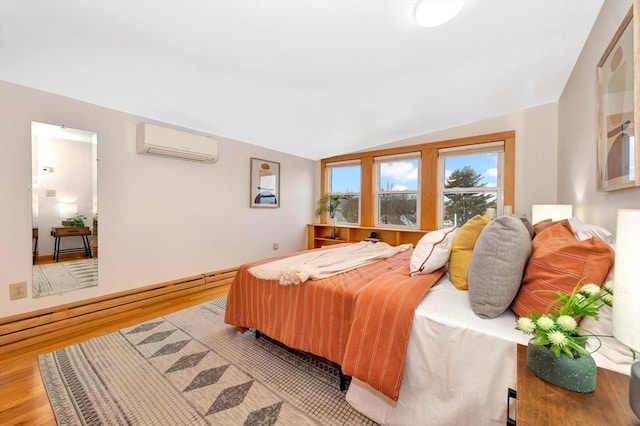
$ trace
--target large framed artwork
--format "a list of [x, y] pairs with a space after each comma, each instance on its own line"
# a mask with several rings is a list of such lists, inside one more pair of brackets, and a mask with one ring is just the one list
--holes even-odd
[[280, 203], [280, 193], [279, 189], [280, 181], [280, 163], [255, 158], [251, 158], [250, 163], [250, 207], [278, 208]]
[[598, 118], [597, 157], [598, 191], [611, 191], [640, 186], [640, 142], [638, 138], [640, 121], [640, 25], [639, 8], [640, 0], [636, 0], [624, 19], [597, 66], [597, 110]]

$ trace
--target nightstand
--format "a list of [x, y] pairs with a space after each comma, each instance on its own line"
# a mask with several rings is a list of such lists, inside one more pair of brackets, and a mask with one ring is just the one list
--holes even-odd
[[609, 370], [598, 368], [597, 375], [596, 390], [591, 393], [580, 393], [566, 390], [546, 382], [534, 375], [527, 367], [527, 346], [517, 345], [517, 426], [561, 425], [604, 426], [640, 425], [640, 421], [631, 410], [628, 400], [629, 384], [629, 376]]

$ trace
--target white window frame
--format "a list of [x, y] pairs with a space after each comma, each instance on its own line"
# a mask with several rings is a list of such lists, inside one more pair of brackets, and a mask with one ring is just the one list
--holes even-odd
[[[421, 152], [411, 152], [409, 153], [397, 154], [393, 155], [374, 157], [374, 175], [373, 208], [375, 225], [381, 227], [419, 229], [420, 225], [420, 211], [421, 175], [421, 169], [422, 165]], [[418, 168], [418, 172], [417, 186], [415, 190], [395, 191], [385, 191], [380, 189], [381, 187], [380, 181], [381, 175], [380, 171], [382, 163], [398, 162], [404, 160], [417, 160]], [[400, 194], [415, 195], [416, 199], [416, 212], [415, 210], [416, 221], [413, 226], [408, 225], [388, 224], [382, 223], [380, 219], [380, 195], [398, 195]]]
[[[351, 160], [327, 163], [325, 163], [325, 187], [329, 193], [333, 192], [332, 189], [332, 172], [334, 168], [346, 167], [350, 167], [359, 166], [361, 171], [362, 166], [362, 162], [359, 158], [355, 160]], [[360, 191], [358, 192], [352, 191], [348, 192], [357, 196], [358, 200], [358, 222], [344, 222], [345, 224], [354, 225], [360, 225], [362, 218], [362, 209], [361, 205], [362, 201], [362, 186], [361, 177], [362, 173], [360, 173]]]
[[[443, 148], [438, 150], [438, 206], [437, 219], [440, 227], [444, 227], [444, 201], [445, 193], [464, 193], [471, 192], [478, 193], [487, 192], [496, 193], [496, 203], [497, 215], [504, 215], [504, 161], [505, 141], [496, 141], [487, 143], [472, 145], [459, 146], [448, 148]], [[497, 160], [497, 187], [491, 187], [486, 186], [470, 188], [445, 188], [445, 159], [448, 157], [473, 155], [482, 153], [495, 153], [498, 155]]]

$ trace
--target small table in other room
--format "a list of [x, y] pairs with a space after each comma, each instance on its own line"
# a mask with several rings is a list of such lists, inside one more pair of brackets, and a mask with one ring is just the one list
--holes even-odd
[[33, 251], [32, 264], [35, 265], [37, 261], [38, 251], [38, 237], [39, 233], [38, 228], [32, 228], [32, 237]]
[[[54, 261], [58, 262], [60, 253], [75, 252], [83, 251], [91, 259], [92, 255], [89, 240], [89, 236], [91, 235], [91, 231], [89, 227], [53, 227], [51, 230], [51, 236], [55, 237], [54, 246]], [[81, 237], [83, 243], [83, 247], [60, 249], [60, 242], [62, 237]]]

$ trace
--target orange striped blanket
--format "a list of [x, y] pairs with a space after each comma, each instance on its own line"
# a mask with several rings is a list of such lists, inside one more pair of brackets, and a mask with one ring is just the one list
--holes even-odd
[[[392, 398], [395, 393], [386, 391], [388, 381], [397, 381], [398, 389], [404, 369], [404, 359], [415, 308], [427, 291], [444, 273], [440, 270], [428, 275], [409, 277], [409, 265], [412, 249], [388, 258], [341, 274], [319, 280], [310, 280], [296, 286], [283, 286], [276, 280], [258, 279], [248, 272], [249, 268], [283, 257], [268, 259], [243, 265], [239, 269], [229, 290], [225, 314], [225, 322], [241, 330], [253, 328], [290, 347], [324, 357], [342, 366], [343, 372], [363, 380], [378, 388]], [[376, 335], [393, 336], [393, 342], [375, 342]], [[369, 370], [375, 370], [391, 378], [374, 377]], [[372, 364], [377, 360], [382, 360], [384, 371]], [[393, 296], [388, 300], [381, 296], [388, 293]], [[380, 328], [380, 332], [374, 332], [374, 324]], [[396, 287], [407, 290], [398, 292]]]
[[384, 279], [364, 289], [359, 296], [354, 314], [354, 318], [342, 363], [342, 370], [344, 374], [352, 376], [370, 385], [397, 402], [404, 369], [406, 352], [414, 313], [417, 306], [429, 290], [444, 274], [444, 267], [429, 274], [408, 277], [408, 267], [406, 271], [395, 271], [386, 275]]

